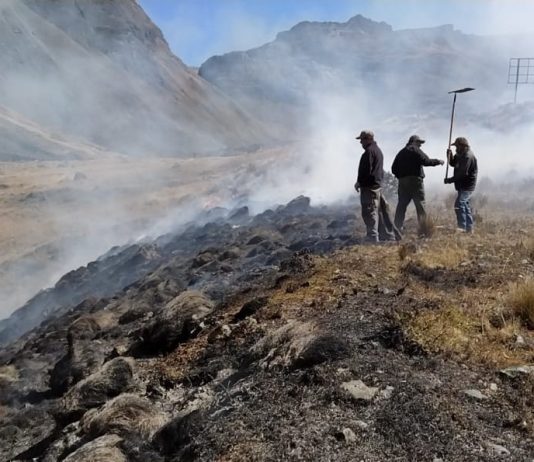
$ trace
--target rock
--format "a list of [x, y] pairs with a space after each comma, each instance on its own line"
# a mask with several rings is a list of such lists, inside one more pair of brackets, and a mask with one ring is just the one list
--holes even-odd
[[244, 319], [249, 316], [254, 315], [257, 311], [265, 306], [268, 302], [268, 297], [257, 298], [252, 300], [245, 303], [237, 314], [233, 318], [233, 322], [237, 322]]
[[251, 353], [256, 357], [260, 357], [260, 366], [268, 368], [279, 366], [296, 369], [309, 367], [327, 361], [331, 361], [347, 357], [349, 349], [345, 339], [320, 332], [317, 327], [310, 323], [305, 323], [297, 321], [291, 321], [280, 328], [268, 334], [251, 348]]
[[360, 380], [352, 380], [354, 381], [345, 382], [341, 384], [341, 389], [348, 393], [350, 397], [356, 401], [364, 401], [368, 402], [372, 400], [378, 392], [379, 389], [376, 387], [369, 387]]
[[[155, 434], [152, 441], [154, 445], [162, 454], [175, 456], [182, 449], [186, 448], [191, 442], [191, 435], [202, 428], [205, 418], [205, 414], [199, 410], [195, 410], [185, 415], [178, 416], [163, 427]], [[178, 457], [173, 460], [180, 460]]]
[[310, 207], [310, 198], [305, 196], [300, 196], [290, 201], [283, 209], [283, 211], [290, 214], [303, 213], [308, 211]]
[[132, 434], [137, 434], [143, 439], [147, 440], [151, 438], [156, 431], [162, 427], [167, 420], [165, 414], [157, 409], [155, 405], [145, 398], [142, 398], [132, 394], [122, 394], [104, 404], [101, 408], [88, 411], [83, 417], [81, 421], [82, 430], [88, 435], [94, 438], [109, 433], [118, 434], [124, 436]]
[[110, 399], [132, 388], [134, 384], [133, 379], [133, 375], [134, 363], [132, 359], [119, 357], [107, 362], [102, 369], [79, 382], [65, 394], [62, 400], [62, 405], [65, 413], [68, 415], [72, 414], [77, 415], [85, 413], [89, 409], [102, 405]]
[[185, 291], [166, 304], [164, 308], [152, 319], [147, 327], [143, 328], [136, 334], [142, 338], [132, 346], [130, 353], [134, 356], [149, 356], [172, 351], [180, 343], [196, 335], [201, 329], [200, 325], [203, 319], [213, 311], [214, 303], [198, 291]]
[[501, 445], [490, 442], [486, 442], [485, 445], [488, 452], [493, 455], [500, 457], [507, 457], [510, 455], [510, 451], [508, 449]]
[[356, 441], [356, 436], [354, 432], [349, 428], [344, 428], [342, 431], [343, 434], [346, 442], [348, 443], [352, 443]]
[[496, 392], [498, 389], [498, 387], [496, 383], [491, 383], [489, 386], [489, 388], [491, 391]]
[[360, 420], [356, 420], [354, 423], [355, 427], [362, 431], [366, 430], [369, 428], [369, 424], [365, 422]]
[[235, 223], [240, 223], [248, 219], [249, 217], [249, 209], [246, 205], [237, 209], [230, 214], [228, 220]]
[[463, 390], [463, 393], [469, 397], [474, 399], [477, 400], [485, 400], [489, 398], [483, 394], [478, 390], [474, 389], [466, 389], [468, 390]]
[[380, 391], [380, 397], [383, 399], [389, 399], [392, 397], [394, 389], [394, 387], [390, 386], [386, 386], [386, 388]]
[[110, 348], [103, 348], [98, 341], [93, 340], [96, 335], [102, 330], [97, 321], [90, 315], [82, 315], [68, 327], [67, 342], [68, 346], [66, 355], [57, 362], [50, 374], [50, 387], [54, 395], [61, 396], [73, 385], [94, 372], [103, 364]]
[[86, 444], [81, 447], [64, 459], [64, 462], [128, 462], [128, 459], [118, 446], [122, 442], [122, 438], [116, 435], [105, 435]]
[[522, 376], [530, 375], [534, 374], [534, 365], [524, 365], [520, 366], [516, 366], [507, 368], [500, 370], [500, 373], [505, 376], [511, 378], [516, 378]]

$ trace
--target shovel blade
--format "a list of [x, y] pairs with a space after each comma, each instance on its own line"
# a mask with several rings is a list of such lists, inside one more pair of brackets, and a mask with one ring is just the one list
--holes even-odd
[[466, 88], [450, 91], [449, 90], [448, 94], [458, 93], [462, 93], [475, 90], [474, 88], [466, 87]]

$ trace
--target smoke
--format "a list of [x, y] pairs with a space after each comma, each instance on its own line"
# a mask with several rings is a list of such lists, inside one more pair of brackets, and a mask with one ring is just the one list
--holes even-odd
[[[44, 124], [42, 137], [54, 140], [54, 130], [68, 132], [73, 149], [61, 152], [67, 157], [106, 158], [95, 170], [87, 169], [87, 186], [71, 183], [75, 170], [66, 169], [67, 183], [58, 183], [52, 198], [45, 192], [37, 214], [47, 225], [47, 232], [56, 233], [58, 238], [3, 266], [0, 317], [7, 314], [40, 289], [54, 284], [64, 272], [95, 259], [110, 247], [170, 232], [200, 217], [209, 206], [231, 208], [247, 204], [253, 214], [305, 193], [316, 204], [330, 204], [357, 198], [353, 188], [362, 149], [355, 137], [363, 129], [373, 130], [385, 156], [384, 169], [389, 170], [395, 155], [415, 132], [428, 140], [423, 149], [432, 157], [446, 158], [452, 98], [446, 91], [465, 86], [476, 86], [476, 92], [459, 96], [453, 136], [467, 136], [479, 160], [480, 174], [498, 180], [514, 169], [524, 176], [534, 175], [529, 145], [534, 133], [533, 124], [523, 123], [522, 119], [534, 120], [528, 103], [512, 107], [506, 106], [513, 98], [513, 89], [506, 84], [509, 57], [529, 50], [531, 39], [488, 39], [466, 49], [461, 58], [456, 56], [458, 33], [441, 29], [445, 41], [427, 39], [431, 32], [404, 31], [377, 60], [380, 42], [370, 33], [357, 40], [343, 41], [344, 34], [330, 24], [323, 41], [319, 27], [299, 42], [273, 48], [260, 79], [249, 86], [262, 90], [264, 99], [246, 94], [251, 114], [261, 113], [261, 106], [272, 110], [272, 117], [294, 134], [298, 141], [270, 153], [226, 163], [206, 160], [207, 174], [188, 170], [187, 164], [158, 161], [137, 171], [116, 153], [105, 151], [86, 140], [116, 147], [118, 151], [145, 155], [194, 151], [193, 146], [215, 151], [233, 144], [199, 129], [201, 120], [169, 110], [168, 93], [151, 92], [146, 80], [154, 77], [153, 62], [140, 63], [134, 48], [125, 68], [109, 63], [125, 50], [116, 49], [108, 56], [92, 57], [77, 43], [75, 56], [62, 49], [61, 60], [49, 60], [29, 49], [5, 50], [6, 71], [0, 75], [1, 103]], [[332, 19], [336, 14], [346, 18], [360, 12], [375, 20], [391, 22], [395, 29], [425, 27], [451, 22], [465, 31], [483, 34], [530, 31], [524, 2], [449, 2], [425, 1], [391, 2], [391, 13], [378, 2], [362, 2], [357, 12], [353, 2], [346, 1], [336, 13], [314, 8], [312, 1], [303, 9], [301, 1], [286, 18], [272, 21], [241, 9], [239, 1], [211, 16], [212, 21], [225, 24], [224, 41], [211, 38], [201, 54], [212, 54], [250, 47], [272, 40], [278, 32], [301, 19]], [[228, 137], [236, 145], [246, 131], [249, 140], [261, 136], [242, 119], [231, 118], [221, 98], [202, 113], [215, 112], [217, 121], [224, 122]], [[190, 23], [171, 19], [163, 25], [169, 42], [202, 41], [202, 30]], [[427, 187], [441, 194], [452, 190], [443, 184], [444, 167], [427, 168]], [[183, 74], [191, 86], [183, 86], [184, 101], [195, 107], [199, 88], [190, 82], [191, 74]], [[419, 59], [419, 55], [440, 44], [438, 58]], [[16, 25], [24, 35], [37, 26], [31, 22]], [[531, 94], [526, 86], [519, 89], [520, 101], [525, 101]], [[174, 117], [179, 118], [185, 132], [177, 134]], [[410, 45], [410, 53], [399, 60], [397, 54]], [[20, 55], [33, 64], [17, 63]], [[23, 290], [9, 292], [22, 281]], [[1, 22], [0, 39], [8, 30]], [[269, 101], [269, 92], [276, 90], [276, 98]], [[243, 91], [233, 81], [233, 92]], [[485, 65], [489, 52], [493, 65]], [[468, 16], [477, 21], [462, 24]], [[286, 120], [286, 114], [298, 115]]]

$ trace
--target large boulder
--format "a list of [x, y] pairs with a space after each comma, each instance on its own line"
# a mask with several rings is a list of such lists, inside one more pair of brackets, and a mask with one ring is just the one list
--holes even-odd
[[200, 292], [194, 291], [185, 291], [166, 304], [150, 323], [137, 334], [140, 338], [131, 349], [131, 353], [135, 356], [147, 356], [172, 351], [180, 343], [192, 337], [198, 332], [202, 320], [214, 310], [214, 303]]
[[132, 359], [119, 357], [107, 362], [102, 369], [79, 382], [71, 389], [66, 393], [62, 400], [63, 411], [68, 415], [80, 416], [88, 410], [92, 408], [100, 406], [112, 398], [124, 392], [131, 390], [134, 386], [133, 374], [134, 368], [134, 363]]
[[97, 334], [101, 331], [101, 327], [92, 315], [83, 315], [71, 324], [68, 329], [67, 338], [68, 347], [67, 352], [55, 365], [50, 374], [50, 387], [54, 395], [62, 395], [73, 385], [94, 372], [103, 364], [107, 353], [110, 353], [99, 342], [94, 340]]

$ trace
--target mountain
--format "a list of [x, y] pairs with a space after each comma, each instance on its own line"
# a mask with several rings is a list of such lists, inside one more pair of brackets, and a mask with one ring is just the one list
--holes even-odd
[[246, 107], [252, 109], [265, 120], [278, 123], [279, 128], [285, 126], [307, 128], [310, 113], [315, 114], [327, 110], [329, 100], [335, 112], [335, 102], [345, 102], [352, 110], [366, 113], [366, 119], [376, 116], [382, 118], [392, 115], [439, 111], [448, 114], [451, 99], [447, 91], [468, 86], [477, 88], [477, 92], [470, 95], [465, 107], [480, 111], [492, 106], [501, 96], [506, 89], [508, 58], [519, 51], [520, 40], [462, 34], [450, 25], [409, 30], [394, 30], [386, 23], [373, 21], [358, 14], [345, 23], [331, 22], [303, 22], [277, 35], [275, 40], [258, 48], [212, 57], [200, 66], [199, 74]]
[[[112, 150], [129, 154], [187, 155], [217, 151], [260, 143], [268, 138], [263, 127], [219, 91], [192, 72], [171, 52], [161, 32], [150, 20], [135, 0], [92, 1], [22, 0], [6, 0], [0, 3], [0, 65], [3, 70], [0, 74], [0, 105], [42, 127], [41, 131], [61, 134]], [[10, 153], [3, 152], [3, 159], [22, 157], [13, 141]]]

